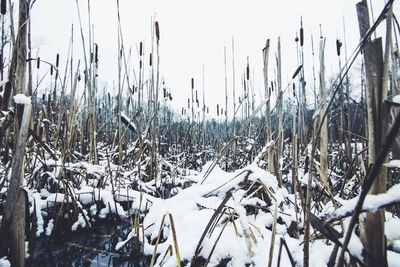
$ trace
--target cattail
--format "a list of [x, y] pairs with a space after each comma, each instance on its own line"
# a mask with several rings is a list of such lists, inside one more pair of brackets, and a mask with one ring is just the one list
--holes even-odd
[[98, 46], [99, 45], [95, 44], [95, 63], [98, 64]]
[[37, 69], [40, 69], [40, 57], [38, 57], [37, 60]]
[[304, 43], [304, 35], [303, 28], [300, 28], [300, 46], [302, 47]]
[[217, 103], [217, 116], [219, 116], [219, 105]]
[[300, 65], [296, 70], [292, 77], [292, 79], [294, 79], [300, 71], [302, 69], [303, 65]]
[[163, 91], [163, 98], [166, 98], [167, 96], [166, 88], [164, 86]]
[[160, 38], [159, 24], [157, 20], [155, 23], [155, 31], [157, 40], [157, 44], [159, 42]]
[[295, 88], [295, 83], [293, 83], [293, 96], [296, 97]]
[[188, 109], [190, 109], [190, 99], [188, 97]]
[[336, 41], [336, 46], [337, 54], [339, 57], [341, 53], [341, 49], [342, 43], [338, 38]]
[[246, 73], [246, 77], [247, 81], [249, 81], [250, 73], [249, 64], [247, 61]]
[[149, 61], [149, 65], [152, 66], [152, 53], [150, 53]]
[[301, 17], [301, 21], [300, 36], [300, 43], [301, 47], [303, 46], [304, 42], [304, 32], [302, 23], [302, 19]]
[[5, 15], [7, 7], [6, 5], [7, 1], [5, 0], [1, 0], [1, 14], [4, 15]]
[[173, 99], [172, 95], [173, 94], [169, 93], [169, 98], [171, 102]]
[[184, 108], [182, 107], [181, 114], [183, 117], [184, 113]]
[[142, 42], [140, 42], [139, 49], [139, 56], [142, 56], [143, 54], [143, 46]]
[[3, 55], [4, 54], [0, 53], [0, 69], [3, 69]]
[[53, 65], [51, 65], [50, 72], [51, 77], [53, 74]]
[[194, 78], [192, 78], [191, 81], [191, 88], [194, 89]]
[[209, 114], [209, 107], [207, 107], [207, 114]]
[[58, 69], [59, 63], [59, 54], [57, 54], [56, 57], [56, 66]]
[[272, 93], [274, 90], [274, 85], [272, 81], [271, 82], [271, 87]]

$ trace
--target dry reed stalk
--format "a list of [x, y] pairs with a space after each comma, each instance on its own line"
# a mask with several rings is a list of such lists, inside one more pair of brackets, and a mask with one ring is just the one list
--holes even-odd
[[[278, 131], [277, 142], [277, 155], [279, 159], [284, 156], [283, 155], [284, 130], [283, 123], [283, 103], [282, 80], [282, 73], [281, 50], [281, 46], [280, 37], [278, 37], [277, 60], [277, 90], [278, 90], [277, 109], [278, 123], [277, 127]], [[278, 166], [278, 168], [276, 169], [274, 174], [277, 178], [279, 187], [282, 187], [282, 175], [279, 169], [283, 166]], [[279, 161], [278, 159], [277, 164]]]
[[206, 179], [207, 179], [209, 175], [218, 163], [222, 158], [222, 157], [226, 155], [226, 154], [235, 143], [239, 137], [237, 136], [235, 136], [226, 144], [220, 153], [218, 157], [219, 158], [216, 158], [210, 166], [205, 173], [202, 181], [201, 182], [202, 185]]
[[10, 242], [0, 242], [0, 255], [8, 255], [7, 250], [10, 249], [11, 253], [11, 264], [14, 266], [25, 266], [25, 213], [26, 205], [25, 194], [22, 189], [24, 184], [24, 161], [25, 157], [26, 141], [28, 137], [30, 120], [32, 109], [31, 104], [26, 104], [16, 107], [19, 109], [23, 108], [21, 120], [19, 124], [18, 138], [16, 139], [15, 152], [12, 165], [11, 177], [10, 182], [8, 187], [6, 205], [5, 203], [2, 222], [0, 230], [0, 236], [2, 240], [10, 240]]
[[[320, 134], [320, 177], [324, 185], [327, 189], [331, 196], [331, 191], [328, 180], [328, 124], [326, 119], [322, 124]], [[319, 51], [320, 61], [320, 97], [320, 101], [319, 105], [323, 108], [326, 104], [324, 99], [321, 97], [326, 93], [325, 74], [325, 39], [321, 37], [320, 42], [320, 47]]]
[[169, 217], [171, 226], [171, 228], [173, 239], [174, 246], [176, 259], [177, 266], [180, 267], [181, 265], [180, 255], [179, 248], [177, 240], [177, 237], [176, 230], [172, 214], [169, 213]]
[[200, 253], [202, 249], [202, 245], [203, 241], [206, 236], [207, 233], [216, 219], [218, 215], [223, 209], [228, 200], [231, 198], [232, 194], [229, 192], [227, 192], [224, 199], [220, 204], [213, 214], [208, 223], [202, 234], [195, 250], [195, 254], [192, 259], [191, 262], [191, 264], [195, 263], [198, 259]]
[[276, 232], [277, 218], [277, 201], [275, 204], [274, 215], [274, 219], [272, 227], [272, 232], [270, 248], [269, 252], [268, 267], [271, 267], [272, 265], [273, 255], [275, 243]]

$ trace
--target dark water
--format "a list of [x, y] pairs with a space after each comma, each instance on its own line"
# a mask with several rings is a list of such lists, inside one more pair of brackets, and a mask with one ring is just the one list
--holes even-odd
[[34, 251], [30, 252], [31, 256], [27, 262], [27, 266], [39, 266], [43, 267], [48, 266], [133, 266], [135, 267], [148, 266], [150, 261], [150, 257], [144, 257], [139, 249], [133, 247], [133, 242], [129, 242], [121, 251], [115, 251], [115, 245], [120, 241], [125, 240], [131, 228], [128, 222], [119, 222], [118, 226], [112, 223], [103, 221], [104, 222], [97, 222], [90, 228], [84, 229], [74, 232], [65, 232], [57, 236], [47, 237], [41, 237], [35, 241], [34, 247]]

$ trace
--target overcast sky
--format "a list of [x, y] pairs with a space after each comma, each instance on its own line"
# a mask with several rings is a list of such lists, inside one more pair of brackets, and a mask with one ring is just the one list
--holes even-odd
[[[338, 71], [335, 42], [337, 37], [343, 41], [343, 17], [346, 23], [347, 48], [349, 55], [356, 46], [359, 38], [355, 5], [358, 1], [348, 0], [327, 1], [323, 0], [204, 0], [200, 1], [180, 0], [120, 0], [120, 4], [123, 36], [126, 48], [132, 47], [132, 64], [137, 64], [137, 48], [140, 41], [144, 41], [147, 55], [150, 51], [151, 20], [154, 16], [160, 25], [161, 38], [160, 43], [161, 73], [165, 80], [167, 87], [171, 88], [174, 99], [173, 106], [177, 111], [186, 106], [190, 91], [190, 79], [194, 76], [196, 89], [202, 89], [202, 66], [205, 65], [205, 87], [207, 101], [213, 113], [217, 103], [224, 104], [224, 46], [227, 46], [228, 74], [228, 86], [230, 93], [232, 86], [232, 63], [231, 41], [234, 36], [235, 44], [236, 88], [240, 88], [242, 75], [249, 57], [254, 92], [259, 100], [263, 91], [262, 52], [266, 39], [271, 39], [270, 70], [271, 81], [275, 68], [275, 55], [278, 36], [281, 36], [283, 81], [284, 86], [297, 67], [296, 44], [294, 40], [300, 26], [300, 19], [302, 15], [305, 38], [305, 68], [308, 85], [312, 85], [312, 73], [311, 34], [314, 38], [315, 60], [318, 66], [318, 43], [321, 23], [323, 34], [326, 38], [326, 62], [327, 76]], [[75, 0], [37, 0], [32, 10], [32, 38], [34, 56], [37, 52], [41, 58], [54, 61], [56, 52], [60, 53], [61, 63], [66, 59], [72, 23], [75, 28], [75, 40], [79, 40], [77, 8]], [[117, 80], [117, 20], [116, 1], [106, 0], [92, 0], [91, 4], [95, 41], [99, 46], [100, 57], [99, 62], [99, 79], [106, 81], [111, 91], [113, 82]], [[87, 1], [79, 0], [84, 27], [87, 33]], [[384, 0], [373, 0], [375, 18], [379, 14], [384, 4]], [[76, 42], [74, 49], [77, 56], [81, 55], [82, 48], [80, 43]], [[229, 105], [232, 106], [232, 96], [229, 95]]]

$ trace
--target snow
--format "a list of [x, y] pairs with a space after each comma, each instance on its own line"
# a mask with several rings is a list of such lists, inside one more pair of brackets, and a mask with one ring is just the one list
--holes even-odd
[[26, 96], [23, 94], [18, 94], [14, 96], [14, 101], [16, 104], [31, 105], [31, 98], [30, 96]]
[[4, 258], [0, 258], [0, 267], [10, 267], [11, 265], [9, 261], [8, 262], [7, 257], [2, 257]]
[[385, 234], [387, 239], [390, 240], [399, 240], [400, 238], [400, 219], [396, 218], [394, 218], [390, 220], [385, 222]]
[[[213, 162], [206, 162], [201, 171], [184, 169], [165, 160], [161, 160], [164, 170], [160, 174], [157, 185], [154, 180], [146, 182], [138, 178], [137, 167], [131, 169], [125, 166], [118, 166], [101, 157], [98, 164], [92, 164], [85, 161], [64, 162], [47, 159], [43, 162], [32, 165], [33, 173], [39, 177], [60, 185], [60, 189], [55, 191], [49, 185], [37, 190], [33, 189], [29, 195], [31, 205], [30, 212], [36, 212], [37, 223], [36, 236], [52, 234], [56, 218], [47, 213], [47, 208], [57, 206], [67, 201], [76, 203], [78, 210], [76, 221], [67, 226], [73, 231], [81, 231], [90, 227], [94, 220], [107, 218], [112, 213], [124, 219], [138, 211], [143, 220], [138, 233], [135, 228], [114, 243], [114, 248], [124, 253], [123, 247], [135, 238], [144, 241], [143, 248], [145, 255], [150, 256], [154, 254], [155, 244], [162, 228], [162, 237], [156, 249], [156, 255], [163, 255], [171, 247], [172, 255], [168, 254], [161, 263], [163, 257], [157, 257], [155, 266], [176, 266], [175, 246], [173, 232], [175, 230], [181, 260], [190, 262], [194, 257], [196, 248], [205, 229], [217, 209], [228, 193], [232, 194], [201, 243], [199, 256], [206, 259], [210, 257], [209, 267], [217, 265], [224, 259], [230, 259], [228, 266], [243, 266], [247, 265], [266, 266], [269, 260], [268, 252], [273, 245], [272, 266], [276, 266], [281, 240], [285, 240], [297, 266], [302, 266], [303, 258], [303, 215], [301, 210], [296, 214], [294, 207], [296, 197], [285, 188], [279, 188], [277, 178], [264, 169], [263, 159], [269, 144], [264, 147], [251, 164], [232, 172], [226, 172], [218, 164], [210, 171]], [[317, 239], [310, 242], [310, 266], [326, 266], [334, 246], [333, 243], [324, 239]], [[368, 196], [364, 204], [364, 209], [373, 211], [385, 204], [400, 200], [400, 185], [395, 185], [387, 193], [375, 196]], [[346, 200], [336, 198], [342, 206], [336, 211], [331, 201], [321, 205], [318, 216], [324, 215], [328, 218], [335, 218], [353, 211], [358, 198]], [[385, 233], [388, 240], [393, 241], [400, 239], [400, 220], [388, 212], [385, 225]], [[173, 192], [173, 196], [166, 199], [159, 198], [156, 193], [156, 186], [163, 186], [162, 181], [172, 181], [177, 186]], [[354, 232], [349, 244], [349, 249], [353, 255], [362, 260], [363, 246], [358, 236]], [[275, 242], [271, 245], [275, 206], [277, 208], [277, 218]], [[388, 252], [388, 259], [390, 266], [397, 266], [398, 254]], [[282, 249], [281, 266], [291, 266], [286, 250]], [[304, 183], [308, 182], [309, 172], [304, 175], [300, 169], [298, 178]], [[301, 231], [294, 234], [288, 230], [292, 223]], [[395, 167], [400, 166], [394, 159], [389, 165]], [[128, 208], [124, 209], [121, 202], [128, 201]], [[349, 218], [343, 219], [346, 230]], [[66, 170], [70, 175], [66, 180], [64, 174]], [[170, 215], [175, 223], [173, 230]], [[288, 163], [281, 158], [281, 164]], [[300, 207], [300, 200], [298, 195], [297, 202]], [[79, 179], [79, 186], [74, 185]]]
[[[265, 201], [255, 197], [244, 197], [247, 191], [240, 189], [240, 185], [246, 178], [251, 182], [257, 182], [261, 183], [275, 193], [278, 202], [282, 202], [287, 193], [286, 189], [278, 189], [276, 178], [264, 170], [253, 164], [232, 173], [225, 172], [217, 164], [203, 184], [199, 184], [211, 164], [207, 162], [202, 171], [197, 177], [191, 175], [190, 179], [198, 182], [183, 190], [178, 194], [168, 199], [154, 199], [153, 204], [144, 218], [143, 225], [145, 229], [145, 235], [154, 241], [159, 234], [160, 226], [163, 230], [165, 240], [157, 246], [157, 253], [162, 254], [173, 244], [171, 227], [168, 214], [172, 215], [175, 225], [181, 259], [190, 261], [195, 254], [196, 247], [203, 232], [217, 208], [225, 197], [226, 192], [234, 190], [232, 196], [225, 205], [226, 211], [214, 225], [213, 231], [207, 234], [201, 245], [200, 256], [207, 259], [214, 246], [216, 247], [210, 259], [210, 266], [216, 266], [222, 259], [231, 258], [228, 266], [242, 266], [253, 263], [257, 266], [265, 266], [269, 262], [264, 252], [269, 250], [271, 237], [271, 231], [265, 228], [271, 226], [273, 219], [271, 214], [261, 211], [256, 215], [247, 215], [244, 205], [255, 204], [266, 206]], [[285, 226], [278, 225], [273, 262], [276, 266], [279, 246], [280, 236], [284, 236], [291, 248], [299, 246], [299, 241], [289, 237]], [[154, 248], [145, 238], [144, 253], [152, 256]], [[164, 260], [163, 266], [176, 266], [176, 258], [172, 256]], [[287, 255], [283, 252], [281, 262], [283, 266], [291, 265]], [[126, 240], [118, 244], [116, 248], [121, 248]], [[236, 214], [234, 218], [228, 221], [230, 214]], [[161, 225], [161, 218], [166, 215], [164, 224]], [[285, 220], [292, 222], [287, 217]]]
[[46, 228], [46, 235], [49, 236], [51, 235], [54, 225], [54, 219], [50, 219]]
[[[6, 84], [8, 81], [8, 79], [6, 79], [1, 81], [0, 82], [0, 87], [3, 87], [5, 84], [6, 86]], [[4, 93], [4, 91], [3, 89], [1, 93]]]
[[[363, 203], [363, 209], [368, 211], [375, 212], [380, 208], [386, 205], [396, 202], [400, 202], [400, 184], [398, 184], [393, 186], [385, 193], [380, 194], [376, 195], [367, 195]], [[344, 200], [337, 197], [336, 200], [343, 205], [331, 214], [327, 216], [328, 219], [341, 217], [353, 212], [359, 198], [358, 196], [354, 198], [349, 200]]]
[[37, 227], [36, 236], [39, 237], [44, 231], [44, 227], [43, 229], [44, 222], [41, 209], [45, 206], [45, 204], [41, 197], [39, 193], [34, 193], [33, 196], [36, 213], [37, 223]]
[[82, 213], [80, 213], [78, 217], [78, 220], [72, 225], [71, 229], [72, 231], [76, 231], [80, 225], [81, 228], [85, 228], [86, 226], [86, 220], [85, 222], [83, 215], [82, 217]]
[[388, 266], [393, 267], [400, 267], [400, 254], [392, 251], [387, 251], [387, 256]]
[[388, 163], [384, 164], [386, 167], [393, 168], [400, 168], [400, 160], [390, 160]]
[[400, 95], [395, 95], [397, 96], [394, 96], [392, 101], [396, 103], [400, 104]]

